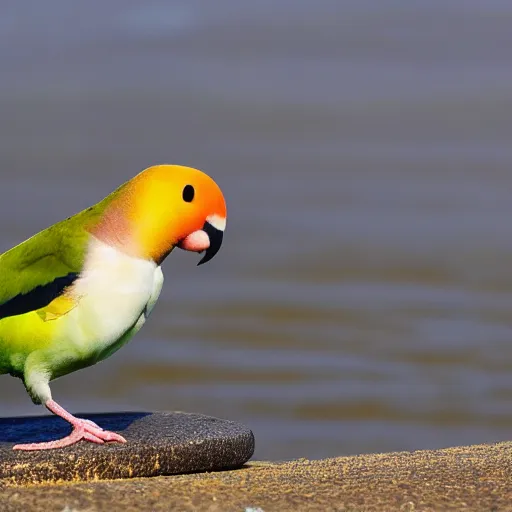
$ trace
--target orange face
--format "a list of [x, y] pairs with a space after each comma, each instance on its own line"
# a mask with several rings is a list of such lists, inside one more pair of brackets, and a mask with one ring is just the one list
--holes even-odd
[[173, 165], [160, 165], [146, 169], [113, 194], [117, 195], [107, 207], [103, 220], [98, 227], [101, 232], [111, 232], [114, 227], [117, 231], [115, 238], [122, 242], [123, 249], [140, 257], [151, 259], [160, 264], [174, 247], [178, 246], [184, 249], [198, 252], [207, 251], [200, 263], [204, 263], [213, 257], [219, 249], [226, 223], [226, 204], [220, 188], [208, 175], [196, 169]]

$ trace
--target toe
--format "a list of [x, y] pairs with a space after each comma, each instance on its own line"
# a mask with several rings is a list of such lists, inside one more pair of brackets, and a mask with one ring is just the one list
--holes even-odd
[[126, 443], [127, 442], [125, 438], [118, 434], [113, 432], [108, 431], [104, 431], [104, 434], [103, 438], [105, 441], [112, 442]]
[[93, 422], [92, 420], [82, 419], [82, 422], [94, 428], [101, 430], [103, 430], [100, 426]]
[[104, 444], [105, 441], [101, 438], [89, 432], [84, 432], [83, 435], [83, 439], [97, 444]]

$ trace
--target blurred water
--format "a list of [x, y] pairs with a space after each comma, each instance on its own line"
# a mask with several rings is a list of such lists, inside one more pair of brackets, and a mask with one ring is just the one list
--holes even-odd
[[[5, 250], [44, 227], [102, 198], [120, 183], [153, 163], [170, 162], [200, 167], [215, 177], [225, 192], [230, 212], [223, 251], [209, 264], [196, 269], [196, 256], [177, 252], [165, 263], [166, 282], [162, 297], [147, 325], [134, 341], [106, 362], [53, 383], [54, 397], [75, 411], [174, 409], [206, 413], [246, 422], [256, 433], [258, 458], [319, 457], [361, 452], [423, 448], [508, 439], [512, 428], [512, 229], [512, 129], [511, 4], [503, 1], [299, 1], [293, 0], [238, 2], [234, 0], [76, 2], [3, 2], [0, 20], [0, 250]], [[3, 415], [38, 413], [18, 380], [1, 377]]]

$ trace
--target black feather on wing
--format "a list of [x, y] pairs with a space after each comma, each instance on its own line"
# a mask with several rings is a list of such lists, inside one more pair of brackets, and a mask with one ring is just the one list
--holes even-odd
[[79, 273], [71, 272], [64, 276], [59, 277], [46, 284], [37, 286], [27, 293], [21, 293], [17, 295], [0, 305], [0, 319], [27, 313], [45, 307], [62, 294], [64, 290], [72, 284], [78, 278]]

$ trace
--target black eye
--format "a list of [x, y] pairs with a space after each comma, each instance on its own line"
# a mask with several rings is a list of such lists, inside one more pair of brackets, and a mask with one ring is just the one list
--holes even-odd
[[187, 202], [192, 202], [195, 192], [194, 187], [191, 185], [186, 185], [183, 190], [182, 195], [184, 201]]

